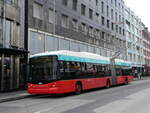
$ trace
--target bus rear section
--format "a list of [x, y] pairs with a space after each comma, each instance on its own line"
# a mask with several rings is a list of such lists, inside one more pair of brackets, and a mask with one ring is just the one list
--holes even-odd
[[116, 83], [117, 85], [122, 84], [127, 84], [133, 81], [134, 77], [133, 78], [132, 68], [130, 67], [120, 66], [116, 66], [116, 80], [117, 78]]

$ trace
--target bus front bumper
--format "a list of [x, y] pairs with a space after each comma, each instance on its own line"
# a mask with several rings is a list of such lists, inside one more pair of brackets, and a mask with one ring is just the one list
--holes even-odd
[[61, 94], [62, 93], [59, 87], [54, 87], [50, 88], [42, 88], [44, 89], [40, 88], [28, 88], [28, 93], [33, 94]]

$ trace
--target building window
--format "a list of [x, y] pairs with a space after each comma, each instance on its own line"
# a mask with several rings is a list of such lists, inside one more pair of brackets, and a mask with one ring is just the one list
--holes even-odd
[[116, 11], [115, 14], [115, 21], [117, 22], [118, 21], [118, 17], [116, 16], [118, 16]]
[[[18, 0], [4, 0], [7, 2], [5, 3], [14, 4], [18, 4]], [[0, 1], [4, 1], [2, 0], [0, 0]]]
[[102, 0], [101, 5], [101, 12], [104, 13], [104, 2]]
[[114, 15], [113, 17], [114, 13], [113, 15], [114, 12], [112, 8], [111, 11], [111, 18], [113, 21]]
[[72, 20], [73, 30], [78, 31], [78, 21], [75, 19]]
[[116, 25], [116, 32], [118, 32], [118, 25]]
[[115, 0], [115, 6], [117, 6], [117, 0]]
[[99, 22], [99, 13], [96, 13], [96, 22]]
[[105, 24], [105, 19], [103, 16], [101, 18], [102, 22], [103, 27]]
[[77, 11], [77, 4], [78, 0], [73, 0], [72, 5], [72, 9], [76, 11]]
[[42, 5], [35, 2], [34, 1], [33, 8], [33, 17], [40, 19], [44, 18], [43, 17], [43, 6]]
[[62, 27], [67, 28], [69, 28], [69, 21], [68, 16], [67, 16], [63, 14], [62, 17], [61, 23]]
[[122, 32], [122, 30], [120, 26], [119, 28], [119, 34], [123, 33]]
[[35, 32], [30, 32], [30, 38], [31, 36], [29, 43], [30, 47], [29, 45], [30, 48], [29, 49], [31, 54], [34, 54], [39, 53], [44, 51], [44, 46], [45, 48], [44, 41], [44, 34], [39, 33]]
[[86, 34], [87, 34], [87, 28], [85, 23], [81, 23], [81, 28], [83, 33]]
[[99, 29], [96, 29], [95, 32], [95, 37], [98, 39], [100, 39], [100, 33]]
[[109, 16], [109, 6], [107, 4], [107, 16]]
[[[7, 20], [6, 20], [6, 25], [5, 29], [6, 27], [5, 34], [5, 47], [9, 48], [11, 39], [12, 34], [11, 36], [11, 29], [12, 31], [11, 26], [11, 21]], [[12, 26], [12, 28], [13, 28], [13, 27]]]
[[110, 26], [109, 23], [110, 25], [110, 21], [108, 20], [107, 20], [107, 28], [111, 27]]
[[93, 19], [93, 10], [91, 9], [89, 9], [89, 18], [92, 19]]
[[111, 29], [114, 30], [114, 23], [112, 21], [111, 25]]
[[89, 34], [92, 38], [94, 36], [94, 32], [93, 27], [90, 26], [89, 29]]
[[83, 4], [81, 4], [81, 14], [85, 16], [86, 6]]
[[62, 4], [65, 6], [69, 5], [68, 4], [68, 0], [62, 0]]
[[119, 22], [121, 22], [121, 15], [119, 15]]
[[104, 41], [105, 37], [105, 32], [102, 32], [102, 38]]
[[96, 4], [97, 7], [98, 5], [98, 0], [95, 0]]
[[124, 7], [122, 5], [122, 13], [124, 13]]
[[48, 13], [49, 11], [48, 15], [49, 13], [49, 21], [50, 23], [54, 23], [54, 11], [51, 9], [49, 9]]
[[111, 4], [113, 4], [113, 0], [111, 0]]

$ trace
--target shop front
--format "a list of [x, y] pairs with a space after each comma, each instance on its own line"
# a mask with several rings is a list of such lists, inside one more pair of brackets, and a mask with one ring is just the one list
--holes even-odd
[[26, 52], [21, 50], [7, 49], [0, 49], [0, 92], [16, 90], [16, 89], [23, 88], [25, 84], [25, 78], [26, 74], [25, 67], [25, 63], [24, 56]]

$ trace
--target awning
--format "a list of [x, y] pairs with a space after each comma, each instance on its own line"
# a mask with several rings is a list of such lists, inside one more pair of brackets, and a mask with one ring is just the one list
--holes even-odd
[[29, 53], [30, 52], [22, 49], [8, 48], [0, 48], [0, 54], [6, 54], [17, 55], [21, 55]]

